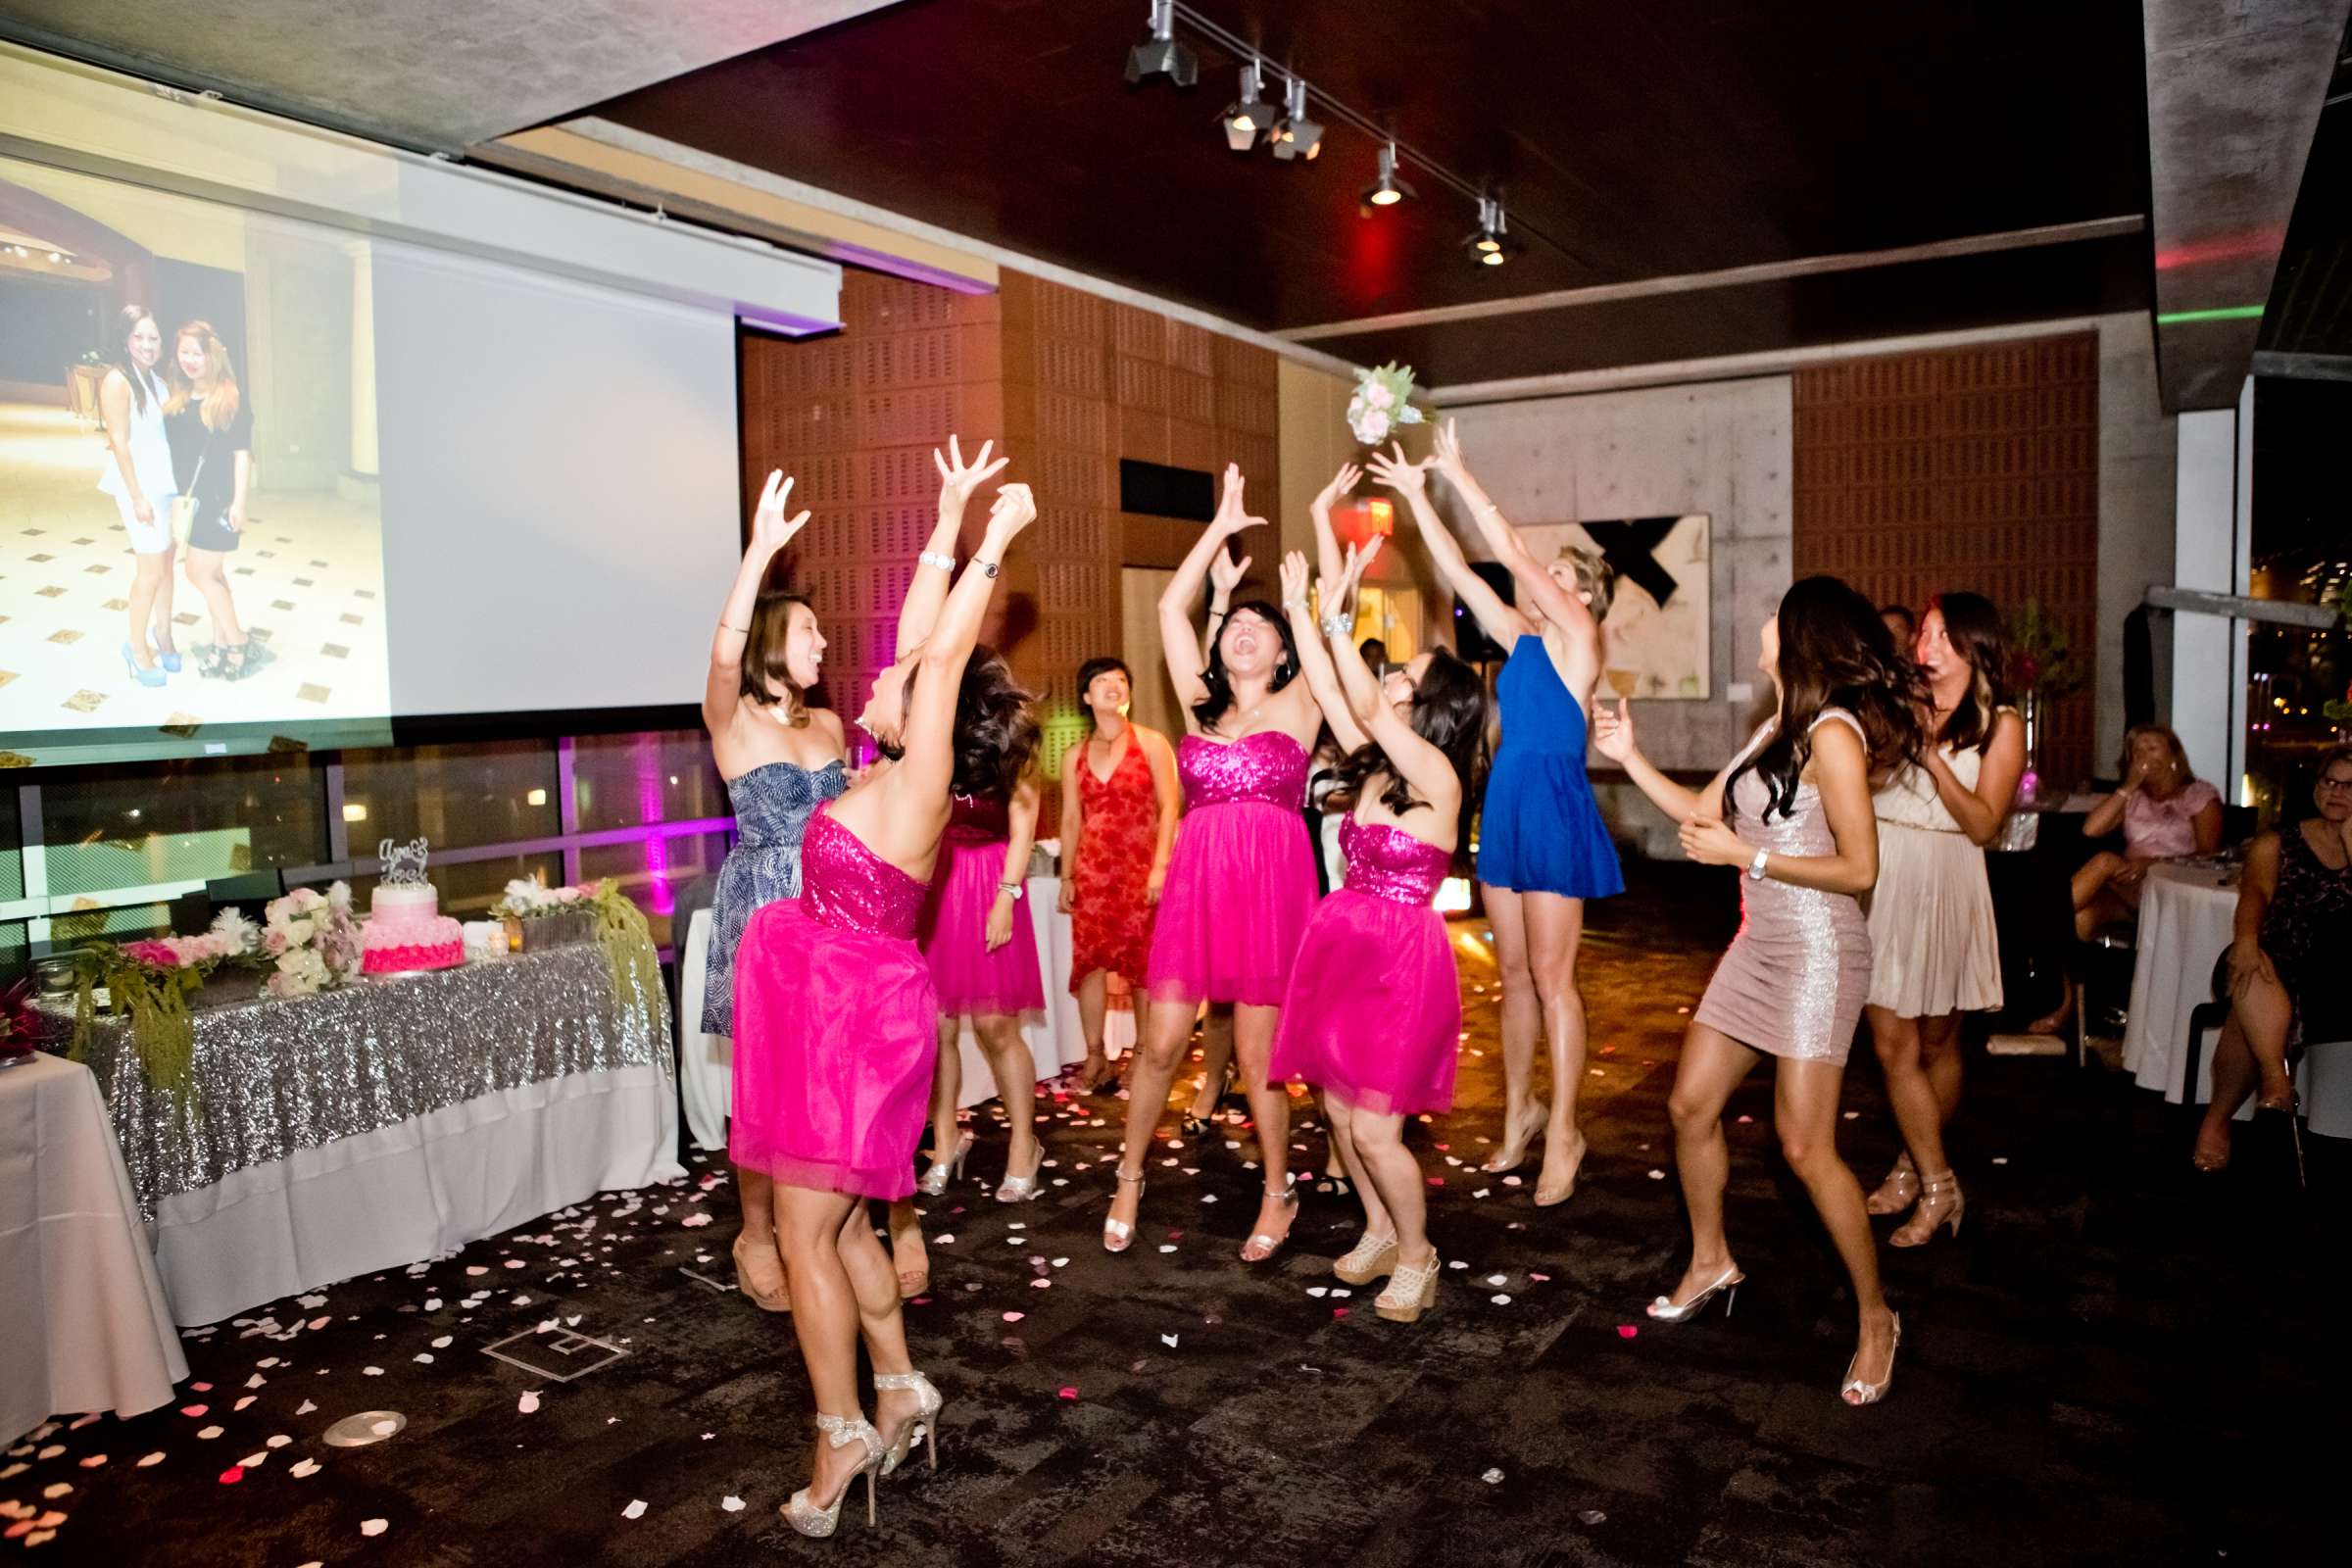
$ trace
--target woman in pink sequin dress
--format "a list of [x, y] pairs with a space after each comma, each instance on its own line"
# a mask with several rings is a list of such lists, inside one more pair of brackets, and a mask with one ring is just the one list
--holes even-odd
[[1846, 1267], [1859, 1308], [1859, 1343], [1839, 1392], [1848, 1405], [1875, 1403], [1889, 1386], [1901, 1326], [1886, 1302], [1862, 1189], [1834, 1147], [1843, 1067], [1871, 983], [1871, 943], [1860, 901], [1877, 882], [1878, 843], [1871, 785], [1873, 773], [1917, 760], [1924, 688], [1871, 603], [1836, 577], [1814, 576], [1795, 582], [1762, 629], [1759, 667], [1773, 682], [1778, 710], [1714, 781], [1695, 792], [1670, 779], [1641, 754], [1626, 704], [1599, 717], [1595, 742], [1680, 828], [1685, 851], [1699, 863], [1742, 868], [1742, 923], [1690, 1019], [1670, 1099], [1678, 1171], [1690, 1216], [1693, 1255], [1679, 1285], [1648, 1307], [1654, 1322], [1683, 1322], [1742, 1281], [1723, 1226], [1729, 1155], [1721, 1119], [1731, 1095], [1763, 1054], [1778, 1057], [1774, 1120], [1783, 1153], [1805, 1186]]
[[1478, 674], [1442, 648], [1425, 653], [1376, 678], [1353, 642], [1349, 602], [1356, 577], [1379, 546], [1360, 559], [1350, 551], [1338, 581], [1322, 579], [1320, 624], [1307, 604], [1305, 559], [1295, 552], [1283, 565], [1284, 600], [1310, 687], [1345, 756], [1338, 786], [1356, 800], [1339, 830], [1346, 864], [1344, 884], [1319, 904], [1304, 933], [1284, 1001], [1270, 1070], [1277, 1080], [1298, 1077], [1322, 1089], [1334, 1144], [1366, 1212], [1364, 1236], [1333, 1268], [1350, 1286], [1390, 1280], [1375, 1304], [1380, 1317], [1410, 1323], [1433, 1303], [1441, 1264], [1425, 1231], [1424, 1176], [1401, 1137], [1404, 1116], [1450, 1109], [1461, 1017], [1459, 983], [1444, 921], [1432, 904], [1459, 847], [1468, 782], [1486, 721], [1485, 686]]
[[1188, 721], [1177, 759], [1187, 802], [1157, 911], [1149, 964], [1150, 1010], [1133, 1076], [1116, 1190], [1102, 1233], [1105, 1250], [1122, 1252], [1131, 1245], [1145, 1182], [1144, 1165], [1200, 1002], [1233, 1003], [1235, 1046], [1255, 1125], [1265, 1188], [1257, 1220], [1241, 1255], [1261, 1262], [1281, 1248], [1297, 1210], [1297, 1192], [1289, 1177], [1289, 1095], [1266, 1074], [1279, 1008], [1301, 934], [1316, 898], [1312, 854], [1303, 818], [1308, 760], [1323, 715], [1298, 675], [1298, 655], [1281, 611], [1261, 601], [1243, 601], [1221, 621], [1205, 662], [1190, 617], [1214, 556], [1245, 530], [1265, 522], [1245, 513], [1241, 470], [1229, 465], [1219, 510], [1159, 599], [1163, 659]]
[[[1026, 486], [1001, 487], [981, 543], [950, 592], [953, 558], [927, 550], [902, 606], [897, 662], [878, 675], [859, 723], [880, 745], [884, 758], [811, 818], [804, 841], [802, 897], [764, 905], [753, 917], [737, 954], [735, 1023], [733, 1159], [772, 1178], [776, 1228], [793, 1285], [795, 1329], [813, 1391], [819, 1433], [810, 1481], [782, 1510], [797, 1531], [829, 1536], [850, 1484], [863, 1471], [871, 1515], [873, 1473], [928, 1433], [935, 1446], [940, 1396], [908, 1360], [898, 1280], [864, 1214], [864, 1200], [907, 1197], [937, 1051], [937, 1002], [929, 967], [913, 938], [951, 812], [950, 786], [959, 753], [1012, 747], [1028, 718], [1024, 707], [975, 711], [958, 705], [961, 678], [1008, 545], [1036, 515]], [[986, 446], [968, 466], [952, 441], [953, 463], [942, 457], [941, 536], [952, 542], [968, 497], [993, 472]], [[874, 1365], [878, 1430], [864, 1419], [857, 1376], [860, 1335]]]

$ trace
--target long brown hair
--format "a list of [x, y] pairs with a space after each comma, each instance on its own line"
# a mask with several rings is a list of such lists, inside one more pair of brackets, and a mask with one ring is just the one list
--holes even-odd
[[[186, 322], [173, 334], [172, 352], [165, 357], [166, 374], [172, 390], [164, 404], [164, 413], [173, 416], [185, 410], [192, 397], [199, 400], [202, 420], [208, 430], [223, 430], [234, 420], [240, 405], [240, 390], [226, 347], [209, 322], [199, 319]], [[201, 381], [190, 381], [179, 365], [178, 350], [181, 341], [193, 337], [200, 342], [206, 357], [206, 374]]]
[[1894, 650], [1892, 635], [1871, 602], [1838, 577], [1818, 574], [1797, 580], [1783, 598], [1777, 611], [1781, 701], [1774, 732], [1726, 778], [1722, 805], [1727, 821], [1736, 814], [1736, 788], [1740, 775], [1753, 770], [1766, 785], [1768, 798], [1762, 816], [1791, 815], [1799, 781], [1812, 757], [1812, 729], [1825, 710], [1836, 707], [1849, 712], [1860, 723], [1873, 772], [1920, 760], [1923, 739], [1917, 711], [1927, 700], [1926, 681], [1913, 664]]
[[796, 592], [766, 591], [757, 597], [741, 662], [741, 697], [758, 705], [780, 707], [787, 727], [798, 728], [809, 723], [808, 693], [792, 677], [787, 666], [785, 651], [792, 608], [798, 605], [815, 613], [810, 601]]
[[1944, 725], [1939, 740], [1957, 752], [1974, 748], [1982, 754], [1990, 750], [1997, 710], [2010, 700], [2004, 684], [2007, 666], [2005, 631], [1997, 610], [1987, 598], [1970, 591], [1936, 595], [1929, 603], [1929, 612], [1942, 616], [1947, 641], [1968, 662], [1972, 675], [1969, 699], [1957, 706]]

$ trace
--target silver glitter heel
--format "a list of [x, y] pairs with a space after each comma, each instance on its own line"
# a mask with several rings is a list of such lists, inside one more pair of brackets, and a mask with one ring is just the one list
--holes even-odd
[[807, 1537], [821, 1539], [834, 1535], [842, 1503], [860, 1473], [867, 1483], [869, 1528], [876, 1522], [875, 1475], [885, 1452], [876, 1430], [859, 1415], [848, 1417], [818, 1414], [814, 1422], [832, 1448], [840, 1448], [855, 1441], [864, 1444], [867, 1454], [858, 1469], [850, 1474], [829, 1505], [817, 1506], [808, 1487], [796, 1492], [779, 1510], [796, 1531]]
[[918, 1395], [919, 1406], [916, 1414], [908, 1419], [884, 1454], [879, 1474], [891, 1476], [905, 1459], [918, 1435], [926, 1442], [931, 1471], [937, 1471], [936, 1429], [938, 1416], [944, 1405], [944, 1396], [919, 1370], [903, 1374], [877, 1374], [873, 1381], [877, 1393], [889, 1390], [912, 1391]]

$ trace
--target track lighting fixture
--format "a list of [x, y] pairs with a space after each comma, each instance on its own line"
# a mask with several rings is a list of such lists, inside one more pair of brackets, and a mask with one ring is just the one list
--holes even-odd
[[1461, 242], [1473, 261], [1486, 266], [1500, 266], [1520, 251], [1520, 243], [1508, 234], [1506, 213], [1500, 199], [1481, 195], [1479, 199], [1479, 228]]
[[1272, 139], [1277, 112], [1264, 99], [1262, 69], [1258, 61], [1252, 60], [1242, 68], [1240, 95], [1224, 112], [1222, 122], [1229, 148], [1236, 152], [1249, 152], [1261, 134]]
[[1313, 161], [1320, 152], [1324, 127], [1308, 117], [1307, 84], [1299, 76], [1292, 75], [1286, 88], [1284, 117], [1276, 125], [1272, 136], [1274, 157], [1284, 161], [1298, 159]]
[[1197, 83], [1199, 64], [1193, 49], [1175, 39], [1175, 0], [1151, 0], [1148, 39], [1130, 48], [1125, 74], [1126, 79], [1132, 85], [1151, 75], [1165, 74], [1176, 87], [1189, 88]]
[[1379, 153], [1378, 173], [1375, 181], [1364, 189], [1361, 199], [1370, 207], [1387, 207], [1409, 198], [1418, 198], [1415, 189], [1397, 173], [1397, 153], [1396, 143], [1392, 141], [1383, 146]]

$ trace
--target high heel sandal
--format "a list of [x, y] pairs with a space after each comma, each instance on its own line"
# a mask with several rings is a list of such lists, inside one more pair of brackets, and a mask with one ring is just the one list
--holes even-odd
[[1875, 1217], [1902, 1212], [1918, 1201], [1920, 1195], [1919, 1176], [1907, 1151], [1900, 1155], [1882, 1184], [1866, 1200], [1866, 1211]]
[[952, 1180], [959, 1180], [974, 1140], [971, 1132], [967, 1130], [958, 1133], [953, 1154], [944, 1158], [934, 1156], [917, 1185], [917, 1190], [925, 1196], [934, 1198], [943, 1196]]
[[1724, 1294], [1726, 1300], [1725, 1317], [1729, 1317], [1736, 1301], [1737, 1289], [1744, 1280], [1744, 1274], [1734, 1264], [1728, 1264], [1715, 1280], [1687, 1300], [1678, 1304], [1667, 1296], [1657, 1297], [1645, 1309], [1649, 1318], [1660, 1323], [1679, 1324], [1695, 1319], [1717, 1293]]
[[[1540, 1107], [1530, 1106], [1530, 1115], [1521, 1119], [1527, 1130], [1513, 1138], [1516, 1129], [1506, 1128], [1506, 1141], [1501, 1149], [1480, 1168], [1490, 1174], [1504, 1174], [1516, 1169], [1523, 1163], [1545, 1120], [1544, 1112]], [[1513, 1153], [1514, 1141], [1518, 1147]]]
[[1396, 1272], [1398, 1247], [1396, 1236], [1379, 1236], [1368, 1229], [1351, 1250], [1334, 1262], [1332, 1272], [1349, 1286], [1361, 1286]]
[[863, 1443], [867, 1451], [862, 1464], [849, 1475], [830, 1505], [818, 1506], [806, 1487], [795, 1493], [779, 1510], [796, 1531], [808, 1538], [830, 1538], [836, 1529], [842, 1502], [860, 1473], [867, 1481], [869, 1528], [875, 1521], [875, 1475], [885, 1453], [877, 1432], [860, 1416], [843, 1417], [818, 1413], [814, 1421], [832, 1448], [844, 1447], [852, 1441]]
[[1926, 1245], [1941, 1226], [1948, 1224], [1953, 1238], [1957, 1239], [1966, 1203], [1954, 1172], [1948, 1170], [1938, 1175], [1926, 1177], [1917, 1206], [1910, 1219], [1888, 1237], [1890, 1245], [1899, 1248], [1913, 1248]]
[[1859, 1349], [1851, 1359], [1840, 1389], [1840, 1397], [1851, 1407], [1876, 1403], [1883, 1399], [1891, 1386], [1895, 1355], [1899, 1348], [1901, 1337], [1900, 1314], [1890, 1314], [1892, 1318], [1892, 1334], [1886, 1377], [1877, 1384], [1864, 1382], [1853, 1375], [1859, 1359]]
[[1187, 1140], [1197, 1140], [1206, 1136], [1216, 1118], [1222, 1111], [1224, 1102], [1234, 1083], [1235, 1069], [1230, 1058], [1221, 1079], [1219, 1088], [1206, 1116], [1200, 1115], [1188, 1108], [1181, 1118], [1180, 1127]]
[[996, 1191], [995, 1197], [1002, 1204], [1032, 1200], [1040, 1196], [1039, 1178], [1043, 1162], [1043, 1149], [1040, 1143], [1029, 1172], [1023, 1176], [1014, 1176], [1009, 1173]]
[[[1106, 1217], [1102, 1232], [1102, 1247], [1106, 1252], [1123, 1253], [1131, 1246], [1135, 1232], [1134, 1224]], [[1113, 1172], [1116, 1182], [1123, 1185], [1130, 1184], [1135, 1187], [1138, 1205], [1138, 1220], [1140, 1224], [1140, 1205], [1147, 1179], [1143, 1173], [1130, 1174], [1122, 1170]]]
[[892, 1475], [907, 1454], [918, 1435], [927, 1443], [930, 1467], [934, 1473], [937, 1469], [936, 1437], [937, 1418], [944, 1405], [944, 1398], [923, 1373], [917, 1370], [902, 1374], [877, 1374], [874, 1379], [875, 1391], [899, 1390], [913, 1391], [918, 1396], [919, 1406], [888, 1446], [880, 1467], [880, 1474], [885, 1477]]
[[1540, 1173], [1537, 1189], [1533, 1197], [1535, 1207], [1553, 1207], [1564, 1203], [1574, 1195], [1581, 1172], [1584, 1157], [1590, 1150], [1579, 1134], [1580, 1146], [1575, 1169], [1571, 1173], [1565, 1186], [1556, 1190], [1544, 1187]]
[[162, 687], [166, 682], [166, 674], [163, 669], [153, 666], [140, 666], [137, 662], [130, 644], [126, 642], [121, 646], [129, 675], [141, 686], [151, 688]]
[[2280, 1103], [2264, 1097], [2257, 1100], [2254, 1113], [2258, 1122], [2263, 1116], [2277, 1115], [2284, 1117], [2289, 1141], [2294, 1157], [2299, 1190], [2308, 1190], [2303, 1148], [2300, 1136], [2300, 1092], [2290, 1088], [2285, 1102]]
[[1431, 1257], [1422, 1265], [1399, 1264], [1394, 1271], [1387, 1287], [1375, 1300], [1375, 1313], [1384, 1320], [1404, 1323], [1413, 1323], [1434, 1305], [1438, 1281], [1443, 1268], [1434, 1249]]
[[[1270, 1259], [1279, 1251], [1287, 1240], [1290, 1228], [1287, 1224], [1283, 1236], [1276, 1237], [1260, 1232], [1251, 1234], [1239, 1255], [1244, 1262], [1256, 1263]], [[1295, 1217], [1298, 1201], [1298, 1196], [1295, 1178], [1286, 1180], [1286, 1189], [1279, 1195], [1266, 1195], [1278, 1198], [1281, 1206]]]
[[[785, 1313], [792, 1311], [788, 1275], [784, 1273], [780, 1258], [776, 1259], [777, 1274], [774, 1289], [763, 1289], [755, 1279], [756, 1269], [747, 1264], [745, 1250], [748, 1237], [739, 1233], [731, 1250], [740, 1293], [763, 1311]], [[771, 1241], [766, 1249], [772, 1257], [775, 1250]], [[758, 1257], [760, 1250], [755, 1244], [752, 1256]]]

